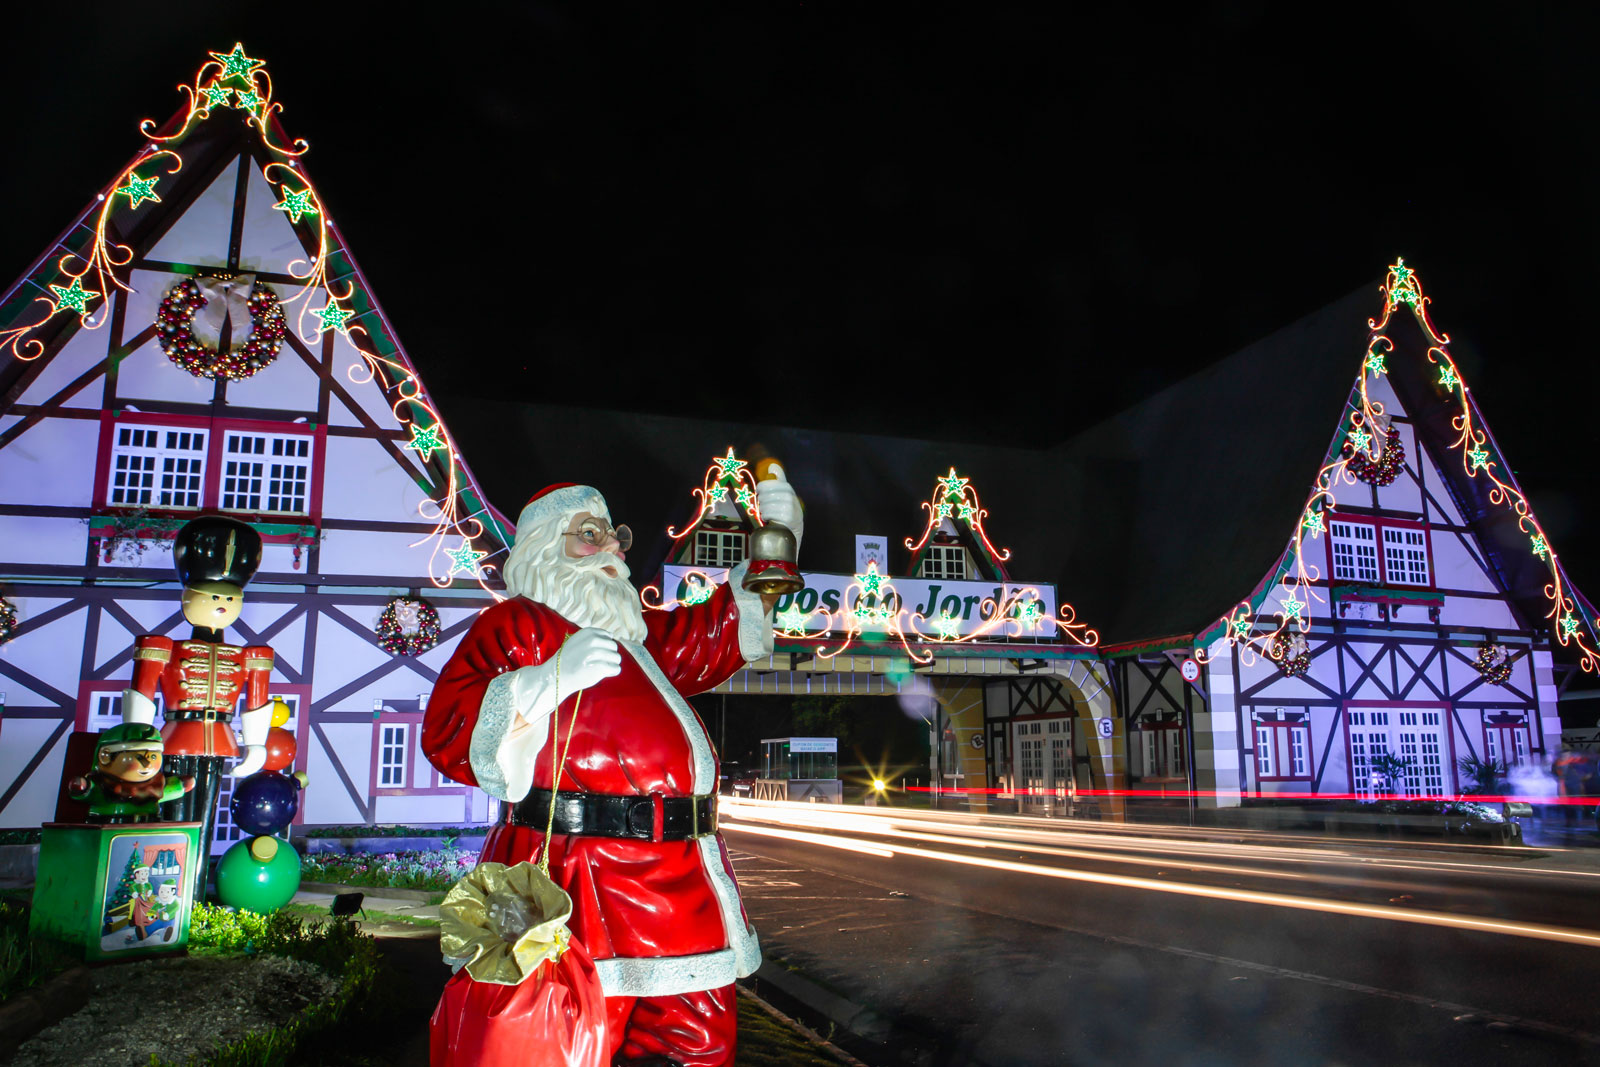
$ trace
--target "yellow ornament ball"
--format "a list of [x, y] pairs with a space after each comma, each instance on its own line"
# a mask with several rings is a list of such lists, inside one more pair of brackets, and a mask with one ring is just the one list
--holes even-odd
[[274, 698], [272, 705], [271, 718], [270, 723], [272, 727], [284, 727], [291, 717], [291, 707], [281, 698]]

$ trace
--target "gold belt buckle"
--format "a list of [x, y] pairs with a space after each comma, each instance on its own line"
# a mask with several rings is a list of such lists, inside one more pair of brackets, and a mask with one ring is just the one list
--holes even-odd
[[691, 831], [690, 838], [693, 839], [700, 837], [698, 818], [698, 798], [691, 794]]

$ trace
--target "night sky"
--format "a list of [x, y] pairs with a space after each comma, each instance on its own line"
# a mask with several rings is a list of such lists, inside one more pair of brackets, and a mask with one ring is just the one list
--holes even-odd
[[[1583, 534], [1600, 516], [1593, 498], [1591, 400], [1598, 379], [1587, 319], [1596, 283], [1596, 70], [1592, 16], [1553, 9], [1421, 4], [1334, 6], [1310, 20], [1271, 3], [1191, 4], [1181, 16], [1080, 5], [1045, 15], [995, 12], [996, 5], [438, 5], [398, 23], [395, 6], [85, 5], [10, 25], [0, 95], [8, 103], [0, 273], [16, 277], [138, 147], [137, 119], [169, 116], [206, 52], [242, 43], [272, 74], [287, 131], [312, 142], [306, 165], [428, 385], [453, 408], [472, 395], [561, 402], [584, 380], [584, 405], [745, 419], [755, 394], [774, 423], [1046, 446], [1380, 276], [1398, 253], [1417, 268], [1483, 410], [1579, 585], [1600, 596], [1600, 538]], [[1293, 367], [1284, 367], [1281, 396], [1264, 389], [1254, 449], [1298, 428]], [[753, 388], [752, 376], [776, 374], [786, 388]]]

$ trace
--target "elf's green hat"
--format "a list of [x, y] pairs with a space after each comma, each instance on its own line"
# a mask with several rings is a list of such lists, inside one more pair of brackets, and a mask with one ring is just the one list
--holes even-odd
[[146, 724], [125, 722], [109, 728], [100, 733], [96, 745], [97, 752], [115, 752], [131, 750], [163, 749], [163, 743], [159, 730], [152, 725]]

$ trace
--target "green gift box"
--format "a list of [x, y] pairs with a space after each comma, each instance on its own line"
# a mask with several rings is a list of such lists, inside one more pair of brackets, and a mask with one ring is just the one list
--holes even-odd
[[73, 946], [91, 963], [185, 951], [189, 934], [194, 864], [206, 862], [201, 850], [202, 823], [155, 822], [138, 824], [76, 824], [50, 823], [43, 826], [29, 934]]

